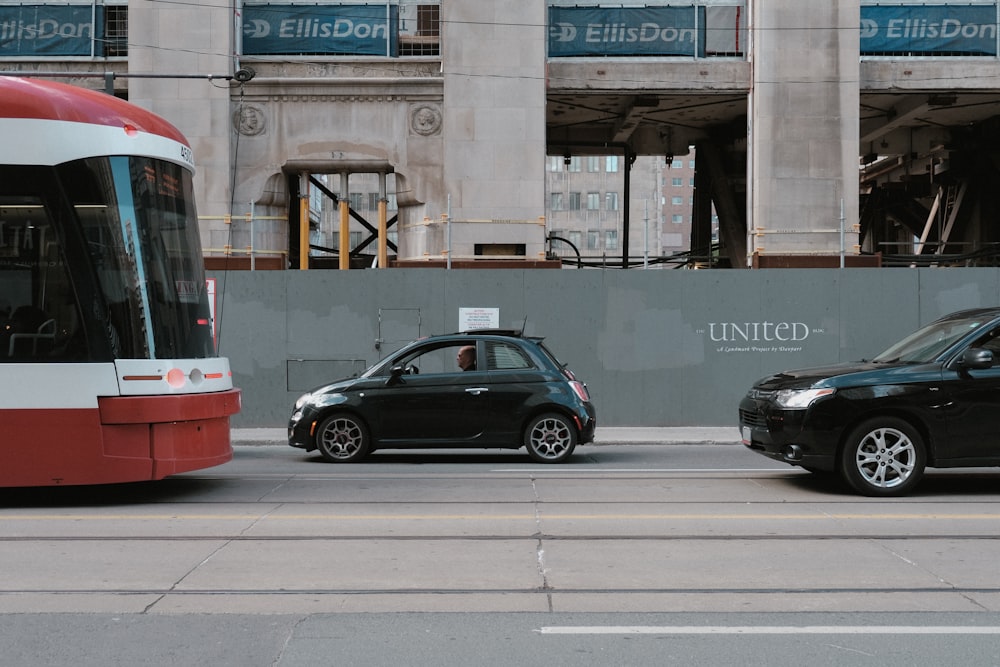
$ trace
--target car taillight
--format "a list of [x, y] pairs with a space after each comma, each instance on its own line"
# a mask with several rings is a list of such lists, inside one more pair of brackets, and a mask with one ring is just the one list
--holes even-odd
[[583, 401], [590, 401], [589, 392], [585, 384], [575, 380], [574, 380], [569, 383], [572, 388], [577, 396]]

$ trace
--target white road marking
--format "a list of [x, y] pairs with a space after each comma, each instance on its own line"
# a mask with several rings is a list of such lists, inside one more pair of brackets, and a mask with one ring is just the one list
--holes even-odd
[[1000, 634], [1000, 627], [996, 626], [549, 626], [538, 629], [539, 634], [582, 635], [636, 634], [675, 635], [875, 635], [900, 634], [919, 635], [991, 635]]
[[517, 473], [530, 472], [539, 476], [551, 474], [585, 474], [622, 473], [762, 473], [797, 473], [796, 468], [768, 468], [760, 469], [726, 468], [688, 469], [672, 468], [639, 468], [611, 469], [607, 468], [593, 469], [568, 468], [538, 470], [538, 468], [524, 468], [490, 469], [490, 473]]

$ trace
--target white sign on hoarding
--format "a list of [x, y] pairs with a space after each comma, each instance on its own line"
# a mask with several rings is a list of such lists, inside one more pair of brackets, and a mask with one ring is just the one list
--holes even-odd
[[499, 308], [487, 308], [463, 307], [459, 309], [459, 331], [467, 331], [477, 329], [499, 328]]

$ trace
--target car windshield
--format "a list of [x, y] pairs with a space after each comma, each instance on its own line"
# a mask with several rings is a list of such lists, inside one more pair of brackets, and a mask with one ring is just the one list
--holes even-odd
[[877, 363], [923, 363], [932, 361], [956, 342], [969, 333], [991, 320], [993, 316], [948, 320], [933, 323], [919, 330], [895, 344], [872, 360]]

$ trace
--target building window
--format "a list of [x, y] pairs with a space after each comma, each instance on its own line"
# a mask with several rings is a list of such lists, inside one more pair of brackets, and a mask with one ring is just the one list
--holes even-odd
[[595, 250], [599, 248], [600, 234], [598, 230], [588, 230], [587, 235], [587, 250]]
[[673, 187], [681, 187], [683, 184], [683, 179], [678, 177], [674, 178], [673, 177], [671, 182]]
[[440, 56], [440, 4], [422, 4], [412, 5], [400, 3], [399, 26], [399, 56]]
[[681, 214], [676, 214], [672, 215], [671, 220], [673, 224], [682, 224], [683, 222], [683, 215]]
[[695, 160], [690, 160], [688, 164], [689, 168], [694, 169], [695, 167]]
[[605, 195], [605, 209], [609, 211], [616, 211], [619, 209], [618, 198], [618, 193], [608, 191]]
[[676, 206], [677, 205], [683, 205], [683, 197], [681, 196], [675, 196], [671, 197], [671, 204]]
[[600, 200], [600, 192], [589, 192], [587, 195], [587, 210], [599, 210]]
[[572, 172], [581, 172], [581, 161], [579, 156], [572, 156], [569, 163], [567, 167], [567, 171]]
[[670, 168], [678, 168], [678, 169], [683, 167], [683, 161], [675, 158], [670, 164]]
[[569, 192], [569, 210], [577, 211], [581, 209], [581, 193], [577, 192]]
[[368, 209], [372, 211], [377, 211], [378, 209], [379, 196], [378, 193], [368, 193]]
[[606, 156], [606, 172], [613, 173], [618, 171], [618, 156], [614, 155]]
[[581, 244], [581, 240], [582, 234], [580, 231], [570, 231], [568, 234], [568, 239], [574, 248], [579, 249]]
[[547, 171], [552, 172], [558, 172], [562, 171], [563, 167], [563, 157], [559, 156], [547, 156]]
[[363, 205], [364, 201], [364, 193], [353, 192], [349, 194], [349, 207], [353, 210], [360, 211]]
[[323, 207], [323, 201], [324, 195], [322, 191], [317, 188], [310, 187], [309, 194], [309, 209], [317, 211], [321, 211]]
[[554, 211], [559, 211], [564, 210], [563, 193], [561, 192], [552, 192], [550, 196], [551, 196], [550, 208]]
[[600, 156], [587, 156], [587, 171], [591, 173], [599, 172], [600, 168]]
[[605, 250], [616, 250], [618, 247], [618, 234], [617, 230], [605, 230]]
[[104, 56], [109, 57], [128, 56], [128, 7], [124, 5], [105, 5], [104, 34]]

